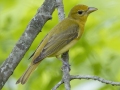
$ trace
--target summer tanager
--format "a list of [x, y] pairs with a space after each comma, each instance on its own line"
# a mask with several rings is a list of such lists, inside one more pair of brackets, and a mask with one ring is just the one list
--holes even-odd
[[91, 7], [89, 7], [85, 5], [77, 5], [73, 7], [70, 12], [67, 18], [66, 18], [59, 23], [53, 28], [52, 29], [44, 38], [41, 42], [37, 49], [36, 50], [31, 57], [32, 57], [32, 59], [31, 63], [28, 68], [25, 72], [18, 80], [16, 83], [19, 84], [17, 83], [25, 84], [28, 79], [30, 75], [37, 67], [42, 60], [47, 57], [51, 57], [55, 56], [57, 57], [63, 53], [69, 50], [80, 38], [83, 33], [85, 24], [88, 16], [90, 13], [97, 10], [97, 8]]

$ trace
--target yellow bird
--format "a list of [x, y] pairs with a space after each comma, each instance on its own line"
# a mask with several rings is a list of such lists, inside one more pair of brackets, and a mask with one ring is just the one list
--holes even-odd
[[55, 26], [44, 38], [41, 42], [39, 46], [36, 50], [34, 54], [33, 52], [31, 64], [30, 65], [23, 75], [20, 77], [16, 83], [16, 84], [21, 83], [21, 84], [25, 84], [28, 79], [30, 75], [37, 67], [42, 60], [47, 57], [51, 57], [55, 56], [57, 57], [63, 53], [69, 50], [80, 38], [83, 33], [85, 24], [88, 16], [90, 13], [97, 10], [97, 8], [91, 7], [89, 7], [85, 5], [77, 5], [73, 7], [70, 12], [67, 18], [66, 18]]

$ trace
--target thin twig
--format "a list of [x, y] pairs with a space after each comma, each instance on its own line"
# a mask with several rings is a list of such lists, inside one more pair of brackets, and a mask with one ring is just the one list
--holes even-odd
[[62, 54], [62, 56], [64, 60], [62, 60], [63, 62], [62, 61], [63, 65], [62, 70], [63, 71], [63, 75], [62, 80], [55, 85], [52, 89], [53, 90], [57, 90], [57, 89], [60, 85], [64, 83], [65, 87], [66, 90], [70, 90], [71, 86], [70, 88], [70, 79], [71, 81], [69, 72], [70, 70], [69, 61], [69, 57], [68, 52], [64, 52], [66, 53]]
[[70, 85], [70, 76], [69, 71], [70, 71], [69, 58], [68, 52], [66, 52], [62, 54], [63, 62], [63, 68], [62, 66], [63, 73], [63, 77], [62, 78], [64, 82], [65, 88], [66, 90], [70, 90], [71, 86]]
[[51, 19], [51, 15], [55, 9], [55, 0], [45, 0], [42, 6], [38, 9], [37, 13], [30, 22], [27, 27], [25, 31], [22, 35], [17, 43], [13, 49], [10, 55], [9, 56], [3, 63], [0, 67], [0, 90], [1, 90], [4, 85], [8, 79], [12, 74], [15, 69], [20, 61], [22, 59], [26, 52], [28, 50], [32, 43], [35, 38], [41, 30], [45, 23], [50, 19]]
[[58, 11], [59, 21], [62, 21], [65, 17], [64, 11], [63, 0], [56, 0], [56, 6]]
[[[62, 71], [63, 69], [63, 75], [62, 79], [63, 79], [65, 85], [65, 89], [68, 90], [70, 90], [70, 76], [69, 72], [70, 68], [69, 63], [69, 57], [68, 52], [64, 52], [66, 53], [63, 53], [61, 57], [62, 57], [63, 62], [63, 66]], [[63, 2], [62, 0], [56, 0], [57, 7], [58, 11], [59, 20], [62, 21], [65, 17], [64, 11]]]
[[71, 80], [76, 79], [88, 79], [89, 80], [90, 79], [99, 81], [103, 83], [108, 84], [115, 86], [120, 86], [120, 82], [115, 82], [108, 80], [102, 78], [97, 76], [84, 75], [71, 75], [70, 78]]
[[57, 87], [58, 89], [60, 85], [64, 83], [63, 79], [55, 85], [52, 89], [53, 90], [57, 90]]
[[[102, 78], [97, 76], [85, 75], [71, 75], [70, 77], [70, 81], [75, 79], [79, 79], [82, 80], [80, 79], [92, 80], [96, 80], [106, 84], [109, 84], [113, 86], [120, 86], [120, 82], [116, 82], [108, 80]], [[57, 89], [60, 85], [64, 83], [64, 81], [62, 79], [60, 82], [56, 84], [52, 90], [57, 90]]]

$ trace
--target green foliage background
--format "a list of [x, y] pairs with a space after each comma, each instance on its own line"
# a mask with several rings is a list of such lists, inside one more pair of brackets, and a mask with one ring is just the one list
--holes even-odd
[[[70, 53], [71, 74], [75, 75], [79, 74], [80, 75], [94, 75], [102, 77], [106, 79], [116, 81], [120, 81], [120, 68], [119, 70], [120, 64], [120, 9], [119, 11], [120, 5], [119, 0], [69, 0], [68, 4], [68, 0], [64, 0], [64, 4], [65, 12], [66, 16], [67, 16], [71, 8], [77, 4], [84, 4], [90, 6], [92, 6], [98, 8], [98, 11], [95, 12], [90, 15], [86, 24], [85, 31], [80, 41], [72, 48], [70, 50], [69, 55]], [[6, 59], [12, 50], [12, 49], [24, 31], [29, 22], [35, 14], [38, 8], [43, 2], [45, 0], [0, 0], [0, 65]], [[38, 69], [34, 72], [28, 81], [25, 85], [17, 85], [15, 84], [16, 80], [20, 77], [27, 67], [30, 61], [31, 60], [28, 60], [29, 57], [34, 51], [40, 42], [41, 40], [51, 28], [55, 26], [59, 21], [58, 22], [58, 18], [57, 9], [52, 16], [54, 18], [53, 19], [47, 22], [42, 30], [42, 32], [37, 36], [32, 45], [22, 60], [17, 67], [13, 74], [5, 85], [3, 89], [4, 90], [51, 90], [52, 87], [60, 80], [62, 76], [61, 67], [61, 61], [60, 61], [55, 58], [47, 58], [40, 64]], [[90, 80], [73, 80], [75, 81], [71, 81], [71, 86], [72, 90], [119, 90], [120, 88], [120, 87], [103, 84], [99, 82]], [[65, 90], [63, 85], [57, 90]], [[81, 88], [83, 87], [88, 87], [85, 89]]]

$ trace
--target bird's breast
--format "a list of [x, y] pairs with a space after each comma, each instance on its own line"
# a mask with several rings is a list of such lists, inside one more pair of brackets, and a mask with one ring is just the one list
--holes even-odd
[[65, 52], [69, 50], [74, 44], [77, 44], [75, 43], [79, 40], [77, 39], [74, 40], [69, 43], [69, 44], [64, 47], [59, 51], [56, 53], [56, 56], [60, 55]]
[[76, 44], [82, 35], [83, 31], [83, 30], [80, 29], [78, 33], [78, 37], [77, 38], [73, 40], [68, 44], [56, 53], [56, 56], [60, 55], [65, 52], [69, 50], [72, 46]]

